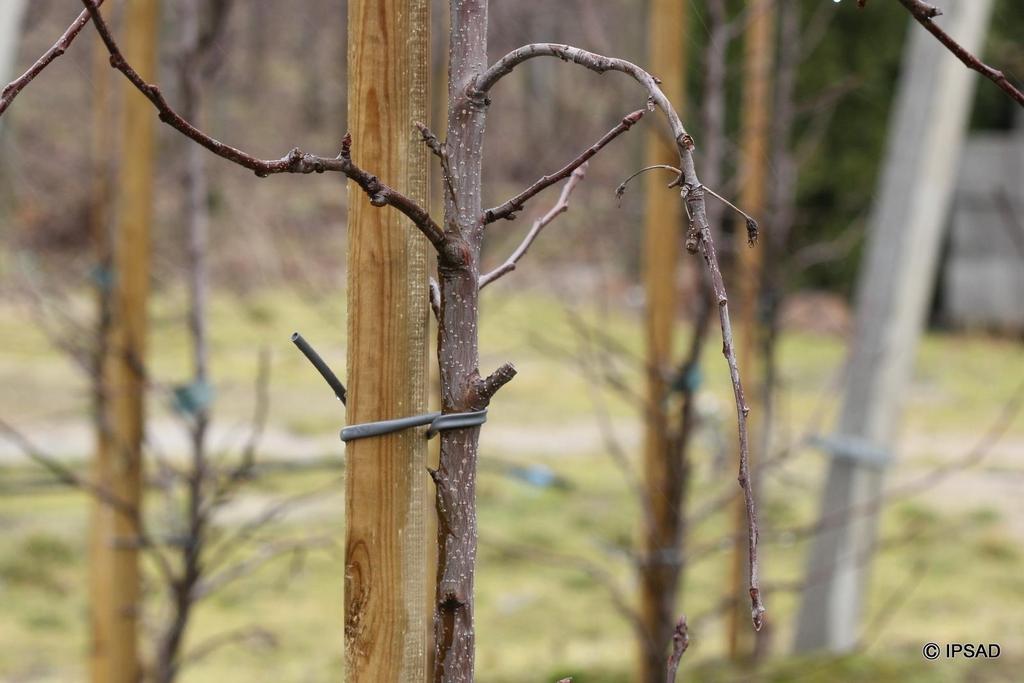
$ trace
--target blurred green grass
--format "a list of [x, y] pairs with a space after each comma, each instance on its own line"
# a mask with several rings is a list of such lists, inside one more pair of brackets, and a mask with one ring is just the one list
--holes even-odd
[[[637, 507], [619, 470], [599, 447], [571, 448], [559, 428], [594, 424], [593, 388], [555, 347], [576, 355], [581, 345], [558, 300], [530, 294], [503, 297], [500, 290], [486, 299], [481, 330], [482, 370], [511, 359], [521, 373], [496, 399], [490, 428], [513, 435], [518, 424], [552, 436], [524, 446], [511, 438], [491, 442], [483, 451], [479, 492], [481, 544], [477, 599], [478, 680], [492, 683], [546, 680], [572, 674], [576, 682], [628, 681], [634, 658], [631, 627], [614, 607], [605, 588], [566, 556], [601, 566], [628, 596], [634, 587], [625, 553], [636, 527]], [[693, 644], [683, 663], [690, 680], [835, 681], [1011, 681], [1024, 661], [1024, 554], [1021, 550], [1019, 511], [981, 490], [954, 506], [929, 493], [892, 504], [886, 509], [866, 622], [866, 650], [850, 657], [799, 659], [787, 657], [797, 596], [785, 590], [770, 593], [772, 656], [756, 673], [724, 662], [724, 622], [713, 611], [728, 590], [728, 512], [713, 514], [694, 529], [690, 547], [701, 554], [688, 567], [680, 610], [691, 616]], [[5, 488], [0, 498], [0, 681], [82, 681], [87, 647], [85, 547], [89, 504], [81, 494], [50, 488], [18, 494]], [[340, 680], [342, 665], [342, 570], [339, 552], [312, 550], [301, 564], [282, 557], [201, 604], [188, 646], [229, 629], [256, 626], [272, 631], [276, 641], [229, 645], [185, 670], [182, 681], [199, 683]], [[339, 369], [344, 365], [344, 295], [316, 302], [281, 293], [261, 293], [241, 299], [218, 295], [211, 310], [218, 419], [243, 422], [249, 413], [259, 348], [273, 349], [271, 427], [307, 435], [335, 433], [344, 416], [326, 388], [287, 340], [298, 329]], [[905, 433], [973, 442], [993, 421], [1024, 375], [1024, 352], [1019, 344], [979, 337], [929, 335], [923, 342], [906, 408]], [[0, 394], [0, 409], [10, 422], [33, 424], [49, 415], [85, 419], [88, 385], [27, 319], [24, 311], [6, 305], [0, 309], [0, 369], [9, 380]], [[816, 452], [800, 451], [763, 480], [765, 521], [764, 582], [777, 585], [800, 582], [806, 544], [779, 532], [813, 521], [823, 460]], [[843, 362], [843, 344], [836, 338], [792, 332], [781, 342], [780, 359], [785, 395], [780, 416], [790, 433], [798, 434], [812, 412], [834, 410], [834, 385]], [[167, 384], [183, 380], [189, 366], [180, 295], [166, 292], [154, 305], [154, 374]], [[341, 483], [331, 492], [263, 534], [289, 539], [315, 533], [343, 539]], [[337, 470], [270, 474], [244, 490], [235, 504], [252, 514], [279, 497], [331, 485]], [[998, 661], [925, 662], [919, 648], [927, 641], [1000, 642], [1004, 651]], [[715, 469], [707, 439], [698, 441], [693, 497], [696, 506], [734, 488], [733, 473]], [[636, 316], [583, 308], [578, 313], [634, 355], [640, 352], [641, 330]], [[724, 437], [731, 440], [731, 409], [724, 363], [713, 337], [707, 346], [706, 389], [722, 410]], [[544, 465], [571, 484], [571, 488], [541, 487], [507, 476], [507, 463]], [[925, 452], [897, 464], [895, 475], [912, 480], [951, 455]], [[635, 423], [636, 411], [622, 396], [609, 396], [608, 408], [617, 426]], [[1001, 478], [1024, 476], [1019, 458], [998, 463]], [[160, 623], [158, 586], [147, 592], [151, 627]], [[1024, 416], [1016, 416], [1005, 438], [1024, 440]], [[164, 523], [162, 505], [149, 506], [155, 528]], [[622, 376], [637, 381], [639, 368], [622, 361]], [[151, 400], [154, 414], [166, 412], [159, 399]], [[25, 475], [9, 468], [0, 477]]]

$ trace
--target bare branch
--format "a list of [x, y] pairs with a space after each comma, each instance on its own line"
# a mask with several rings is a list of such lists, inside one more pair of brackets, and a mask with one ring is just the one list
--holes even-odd
[[749, 472], [749, 452], [746, 422], [749, 409], [746, 404], [734, 348], [726, 291], [720, 269], [704, 202], [704, 189], [696, 173], [693, 155], [694, 143], [671, 103], [660, 88], [656, 78], [638, 66], [625, 60], [607, 57], [566, 45], [551, 43], [535, 43], [513, 50], [475, 78], [467, 88], [466, 98], [483, 106], [487, 103], [487, 92], [502, 78], [523, 62], [536, 57], [553, 57], [577, 64], [596, 72], [619, 71], [633, 78], [647, 91], [649, 108], [660, 107], [667, 119], [676, 143], [681, 173], [681, 196], [691, 220], [686, 245], [690, 253], [702, 252], [718, 304], [723, 343], [723, 353], [729, 366], [737, 414], [740, 459], [738, 480], [743, 490], [748, 523], [749, 588], [754, 628], [760, 630], [765, 610], [760, 594], [757, 549], [758, 530], [756, 512]]
[[457, 200], [451, 174], [448, 154], [446, 144], [440, 141], [434, 133], [424, 124], [420, 122], [415, 122], [415, 126], [420, 133], [424, 142], [434, 155], [438, 157], [442, 169], [443, 179], [445, 183], [446, 189], [453, 203], [458, 204]]
[[731, 202], [723, 197], [707, 186], [703, 186], [707, 192], [727, 206], [744, 217], [746, 226], [748, 246], [752, 247], [756, 245], [758, 239], [759, 231], [758, 225], [755, 219]]
[[222, 647], [232, 644], [248, 642], [267, 646], [272, 648], [277, 646], [277, 639], [273, 633], [261, 627], [246, 627], [237, 629], [233, 629], [211, 636], [183, 655], [180, 660], [180, 669], [200, 661]]
[[[748, 245], [752, 247], [756, 244], [759, 233], [757, 221], [752, 217], [734, 204], [705, 185], [703, 189], [727, 206], [744, 217], [748, 238]], [[677, 178], [668, 185], [669, 189], [682, 183], [682, 170], [667, 164], [655, 164], [640, 169], [626, 178], [615, 190], [616, 197], [620, 199], [624, 194], [630, 181], [643, 173], [653, 170], [668, 170], [677, 174]]]
[[685, 616], [681, 616], [674, 629], [672, 640], [673, 650], [669, 658], [667, 668], [667, 683], [675, 683], [681, 658], [689, 646], [689, 639], [687, 622]]
[[485, 407], [490, 400], [497, 392], [500, 388], [512, 380], [517, 373], [515, 367], [510, 363], [505, 363], [491, 373], [488, 377], [478, 380], [474, 385], [473, 390], [475, 395], [470, 404], [480, 406], [480, 408]]
[[267, 544], [257, 550], [249, 557], [233, 565], [226, 567], [215, 574], [199, 579], [195, 585], [191, 598], [195, 601], [202, 599], [231, 583], [251, 574], [267, 563], [283, 555], [302, 553], [310, 549], [333, 546], [336, 542], [328, 536]]
[[623, 180], [615, 190], [616, 197], [620, 200], [625, 193], [629, 183], [635, 178], [647, 172], [660, 169], [669, 170], [675, 173], [677, 177], [666, 186], [670, 188], [678, 185], [681, 181], [682, 173], [679, 169], [674, 166], [666, 164], [655, 164], [641, 168]]
[[507, 557], [513, 557], [570, 569], [583, 573], [606, 591], [615, 610], [639, 632], [643, 630], [638, 614], [613, 574], [600, 564], [582, 555], [517, 543], [507, 542], [496, 542], [492, 537], [482, 542], [493, 545], [496, 551]]
[[644, 110], [637, 110], [624, 117], [621, 122], [590, 147], [558, 171], [550, 175], [543, 176], [526, 189], [500, 205], [485, 211], [483, 220], [485, 224], [494, 222], [501, 219], [513, 219], [515, 213], [521, 210], [527, 201], [548, 187], [568, 177], [614, 139], [628, 130], [642, 118]]
[[204, 565], [208, 573], [225, 565], [235, 551], [259, 531], [271, 523], [287, 514], [290, 510], [319, 496], [336, 492], [341, 478], [332, 478], [328, 483], [310, 491], [305, 491], [285, 497], [269, 505], [261, 512], [219, 540], [216, 545], [209, 548]]
[[561, 194], [555, 205], [533, 223], [531, 228], [520, 244], [506, 260], [503, 264], [491, 271], [481, 276], [478, 284], [481, 289], [515, 269], [519, 261], [546, 226], [569, 208], [568, 199], [578, 183], [584, 178], [587, 165], [586, 162], [573, 171], [569, 179], [563, 187]]
[[[698, 235], [703, 256], [707, 265], [712, 287], [718, 304], [723, 343], [723, 354], [728, 362], [736, 407], [740, 451], [738, 471], [738, 482], [743, 492], [748, 525], [748, 566], [750, 582], [749, 592], [752, 608], [752, 620], [755, 630], [761, 630], [765, 611], [759, 588], [758, 531], [757, 516], [752, 485], [750, 480], [748, 439], [746, 422], [749, 410], [746, 404], [734, 349], [733, 337], [727, 304], [728, 300], [706, 217], [703, 213], [705, 209], [704, 201], [694, 202], [688, 200], [688, 205], [702, 214], [692, 213], [693, 225], [700, 226]], [[689, 194], [703, 194], [704, 188], [700, 185], [689, 189]]]
[[[24, 87], [33, 80], [52, 62], [63, 55], [90, 19], [90, 14], [88, 9], [82, 11], [52, 47], [47, 50], [29, 69], [16, 79], [5, 86], [0, 94], [0, 117], [2, 115]], [[96, 6], [102, 5], [105, 0], [96, 0]]]
[[27, 458], [46, 469], [62, 484], [80, 489], [96, 498], [121, 513], [131, 517], [136, 517], [136, 508], [116, 496], [108, 490], [87, 480], [62, 463], [57, 457], [44, 453], [39, 449], [23, 434], [5, 420], [0, 417], [0, 432], [12, 443], [18, 447]]
[[169, 582], [174, 581], [174, 573], [168, 560], [146, 529], [142, 516], [137, 508], [104, 487], [80, 476], [53, 456], [45, 453], [39, 449], [24, 435], [6, 421], [0, 418], [0, 431], [23, 452], [26, 457], [50, 471], [62, 484], [79, 489], [110, 507], [132, 524], [136, 542], [143, 548], [149, 550], [162, 576]]
[[217, 497], [221, 496], [236, 483], [249, 477], [255, 465], [257, 450], [265, 428], [269, 411], [270, 401], [269, 389], [271, 368], [270, 353], [267, 348], [263, 348], [259, 355], [259, 367], [255, 383], [255, 393], [256, 399], [254, 404], [249, 436], [243, 449], [240, 461], [236, 467], [231, 470], [227, 482], [223, 486]]
[[390, 205], [408, 217], [432, 244], [440, 251], [446, 246], [447, 240], [443, 232], [426, 211], [413, 200], [383, 183], [375, 176], [358, 167], [351, 159], [351, 137], [346, 135], [342, 143], [341, 153], [335, 158], [321, 157], [302, 152], [298, 147], [279, 159], [267, 160], [259, 159], [241, 150], [218, 141], [195, 127], [174, 110], [167, 102], [158, 86], [146, 83], [125, 59], [97, 7], [95, 0], [82, 0], [93, 18], [93, 22], [109, 53], [111, 66], [121, 72], [156, 108], [162, 121], [218, 156], [253, 171], [259, 178], [281, 173], [307, 174], [311, 173], [340, 172], [355, 182], [367, 195], [374, 206]]
[[[1020, 105], [1024, 108], [1024, 93], [1013, 85], [1002, 71], [993, 68], [984, 63], [958, 43], [932, 20], [943, 13], [935, 6], [921, 0], [898, 0], [923, 27], [931, 33], [952, 53], [969, 68], [977, 72], [994, 83]], [[864, 2], [860, 2], [860, 6], [864, 7]]]

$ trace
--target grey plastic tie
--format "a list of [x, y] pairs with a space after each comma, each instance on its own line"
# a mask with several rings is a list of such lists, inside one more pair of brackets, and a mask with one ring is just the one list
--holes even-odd
[[346, 442], [371, 437], [385, 435], [406, 429], [426, 425], [430, 425], [425, 436], [431, 438], [441, 431], [478, 426], [486, 423], [487, 409], [477, 411], [443, 414], [439, 412], [434, 412], [408, 417], [359, 424], [346, 427], [341, 430], [341, 441]]
[[[441, 431], [478, 426], [486, 423], [487, 409], [476, 411], [445, 414], [434, 412], [408, 417], [352, 425], [342, 429], [340, 436], [343, 442], [384, 435], [410, 428], [429, 425], [425, 437], [431, 438]], [[347, 393], [345, 387], [319, 355], [297, 331], [292, 336], [292, 341], [317, 370], [334, 391], [342, 403], [346, 403]]]

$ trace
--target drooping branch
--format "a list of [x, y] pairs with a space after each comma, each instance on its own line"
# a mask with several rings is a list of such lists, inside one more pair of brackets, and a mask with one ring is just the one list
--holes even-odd
[[[748, 439], [746, 422], [749, 410], [746, 404], [735, 353], [732, 330], [728, 310], [728, 299], [706, 216], [693, 213], [691, 217], [692, 222], [700, 227], [699, 239], [703, 256], [707, 265], [713, 291], [718, 304], [723, 343], [723, 354], [727, 360], [734, 392], [740, 448], [738, 482], [743, 492], [748, 525], [748, 564], [750, 583], [749, 590], [752, 608], [752, 620], [756, 631], [761, 628], [765, 611], [759, 587], [758, 537], [759, 533], [753, 490], [750, 479]], [[689, 203], [691, 207], [704, 211], [704, 201]], [[698, 186], [690, 190], [689, 194], [703, 194], [705, 188]]]
[[[16, 79], [5, 86], [0, 94], [0, 117], [4, 113], [23, 88], [34, 79], [52, 62], [63, 55], [90, 19], [90, 13], [87, 8], [81, 12], [75, 20], [52, 46], [26, 71]], [[102, 5], [105, 0], [96, 0], [96, 6]]]
[[744, 494], [748, 523], [748, 549], [752, 622], [757, 631], [762, 627], [765, 610], [759, 588], [759, 569], [757, 552], [758, 526], [749, 470], [749, 452], [746, 422], [749, 409], [746, 404], [735, 352], [727, 297], [705, 208], [705, 190], [696, 173], [693, 155], [694, 143], [671, 103], [660, 88], [658, 79], [637, 65], [625, 60], [608, 57], [563, 44], [549, 43], [535, 43], [515, 49], [500, 59], [470, 83], [465, 94], [470, 101], [486, 103], [489, 90], [503, 77], [527, 60], [539, 57], [552, 57], [577, 64], [600, 74], [610, 71], [617, 71], [630, 76], [647, 91], [648, 106], [660, 108], [668, 120], [679, 153], [681, 195], [691, 221], [686, 243], [689, 253], [700, 252], [704, 257], [719, 310], [719, 317], [723, 341], [723, 354], [728, 362], [736, 407], [740, 456], [738, 480]]
[[684, 164], [687, 168], [687, 180], [696, 180], [691, 153], [693, 145], [692, 138], [687, 134], [677, 113], [659, 86], [659, 80], [637, 65], [622, 59], [608, 57], [567, 45], [552, 43], [534, 43], [516, 49], [504, 56], [476, 78], [467, 90], [466, 96], [473, 100], [486, 100], [486, 94], [501, 78], [512, 72], [515, 67], [528, 60], [538, 57], [554, 57], [577, 64], [600, 74], [610, 71], [616, 71], [629, 75], [648, 91], [648, 107], [660, 107], [667, 118]]
[[[898, 0], [919, 23], [934, 36], [967, 67], [977, 72], [994, 83], [1020, 105], [1024, 108], [1024, 93], [1012, 84], [1003, 72], [986, 64], [962, 46], [932, 20], [936, 17], [942, 15], [942, 11], [935, 6], [921, 0]], [[866, 3], [860, 0], [859, 6], [863, 7]]]
[[533, 223], [531, 228], [520, 244], [501, 265], [480, 277], [479, 284], [481, 290], [485, 287], [515, 269], [519, 261], [546, 226], [569, 208], [568, 200], [570, 195], [585, 175], [587, 164], [585, 163], [573, 171], [563, 188], [559, 198], [555, 205]]
[[629, 75], [647, 91], [648, 108], [655, 106], [664, 113], [669, 122], [679, 155], [680, 180], [675, 183], [681, 185], [680, 194], [690, 218], [690, 226], [686, 239], [686, 250], [693, 254], [700, 252], [707, 265], [719, 311], [719, 320], [722, 330], [722, 352], [728, 363], [733, 395], [736, 405], [736, 418], [739, 441], [739, 473], [737, 478], [742, 489], [748, 523], [752, 618], [755, 629], [760, 630], [763, 623], [765, 610], [758, 584], [758, 525], [749, 465], [750, 454], [746, 432], [746, 417], [750, 412], [745, 400], [733, 343], [728, 301], [705, 205], [705, 189], [700, 183], [693, 161], [693, 142], [669, 99], [658, 85], [658, 80], [632, 62], [557, 43], [533, 43], [511, 51], [474, 79], [465, 92], [471, 101], [487, 101], [486, 93], [524, 61], [537, 57], [554, 57], [574, 63], [599, 74], [614, 71]]
[[642, 118], [644, 110], [637, 110], [624, 117], [619, 124], [608, 132], [604, 136], [561, 169], [550, 175], [543, 176], [526, 189], [500, 205], [484, 211], [484, 223], [490, 223], [502, 219], [514, 219], [514, 214], [522, 209], [525, 202], [552, 185], [570, 176], [574, 171], [582, 166], [605, 146], [617, 137], [628, 130]]
[[192, 125], [169, 105], [158, 86], [147, 83], [125, 59], [108, 26], [100, 14], [96, 0], [82, 0], [92, 17], [94, 24], [110, 55], [111, 66], [121, 72], [157, 109], [160, 120], [220, 157], [253, 171], [259, 178], [281, 173], [305, 174], [329, 172], [339, 172], [356, 182], [367, 195], [374, 206], [392, 206], [408, 217], [439, 251], [445, 248], [447, 241], [442, 230], [432, 219], [427, 211], [410, 198], [383, 183], [374, 175], [358, 167], [351, 159], [351, 138], [347, 135], [342, 143], [341, 153], [335, 158], [322, 157], [302, 152], [299, 148], [295, 148], [281, 158], [268, 160], [259, 159], [239, 149], [220, 142]]

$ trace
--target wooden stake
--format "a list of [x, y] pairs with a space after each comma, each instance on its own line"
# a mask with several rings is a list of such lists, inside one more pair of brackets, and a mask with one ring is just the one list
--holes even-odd
[[[352, 683], [426, 681], [426, 636], [424, 554], [426, 470], [426, 441], [421, 431], [411, 431], [351, 442], [346, 447], [346, 528], [345, 621], [346, 680]], [[398, 212], [369, 206], [359, 188], [350, 184], [348, 250], [348, 424], [408, 416], [426, 410], [427, 368], [427, 242]], [[428, 193], [428, 153], [413, 125], [415, 121], [426, 121], [429, 17], [427, 0], [349, 0], [348, 117], [355, 161], [372, 169], [384, 181], [425, 206]]]
[[[677, 305], [676, 288], [681, 239], [685, 231], [678, 193], [666, 188], [667, 180], [658, 174], [649, 174], [645, 180], [645, 232], [643, 266], [646, 306], [645, 322], [647, 375], [646, 392], [646, 414], [643, 446], [646, 506], [642, 533], [642, 553], [646, 561], [640, 572], [640, 610], [645, 646], [641, 648], [638, 680], [643, 682], [664, 681], [667, 649], [677, 617], [674, 613], [679, 567], [669, 553], [677, 546], [680, 527], [679, 488], [670, 450], [667, 376], [672, 366], [673, 331]], [[673, 0], [653, 0], [649, 10], [650, 53], [647, 67], [662, 80], [662, 87], [669, 100], [681, 108], [685, 93], [686, 4]], [[678, 152], [668, 130], [651, 128], [646, 141], [646, 164], [673, 163], [678, 160]]]
[[[774, 15], [770, 2], [763, 0], [749, 0], [750, 21], [746, 31], [743, 82], [745, 89], [743, 99], [740, 172], [740, 208], [756, 218], [764, 213], [769, 136], [769, 119], [771, 107], [771, 71], [773, 60]], [[738, 362], [741, 370], [752, 384], [746, 396], [751, 413], [749, 424], [750, 468], [755, 469], [760, 441], [756, 436], [760, 419], [761, 395], [758, 383], [762, 373], [752, 369], [757, 365], [763, 332], [758, 319], [758, 305], [762, 266], [762, 248], [750, 248], [745, 220], [738, 216], [735, 238], [734, 278], [738, 285], [734, 300], [738, 302]], [[732, 557], [730, 594], [745, 595], [748, 587], [747, 513], [741, 496], [737, 496], [734, 508], [734, 535], [736, 540]], [[734, 660], [750, 648], [743, 643], [750, 643], [750, 613], [748, 601], [740, 600], [736, 609], [730, 612], [728, 630], [729, 653]]]
[[[142, 674], [138, 652], [137, 629], [141, 604], [136, 515], [141, 514], [141, 445], [144, 431], [145, 349], [150, 271], [150, 235], [153, 201], [154, 131], [155, 120], [150, 103], [129, 83], [122, 81], [124, 89], [120, 147], [122, 156], [114, 193], [114, 217], [113, 268], [108, 277], [113, 290], [109, 343], [102, 364], [106, 411], [101, 418], [110, 429], [101, 429], [95, 471], [99, 485], [107, 489], [120, 504], [134, 511], [113, 510], [107, 502], [95, 501], [92, 557], [94, 593], [92, 607], [93, 649], [91, 656], [91, 676], [94, 683], [137, 683]], [[144, 78], [154, 79], [156, 68], [159, 12], [157, 0], [133, 0], [126, 4], [124, 53]]]

